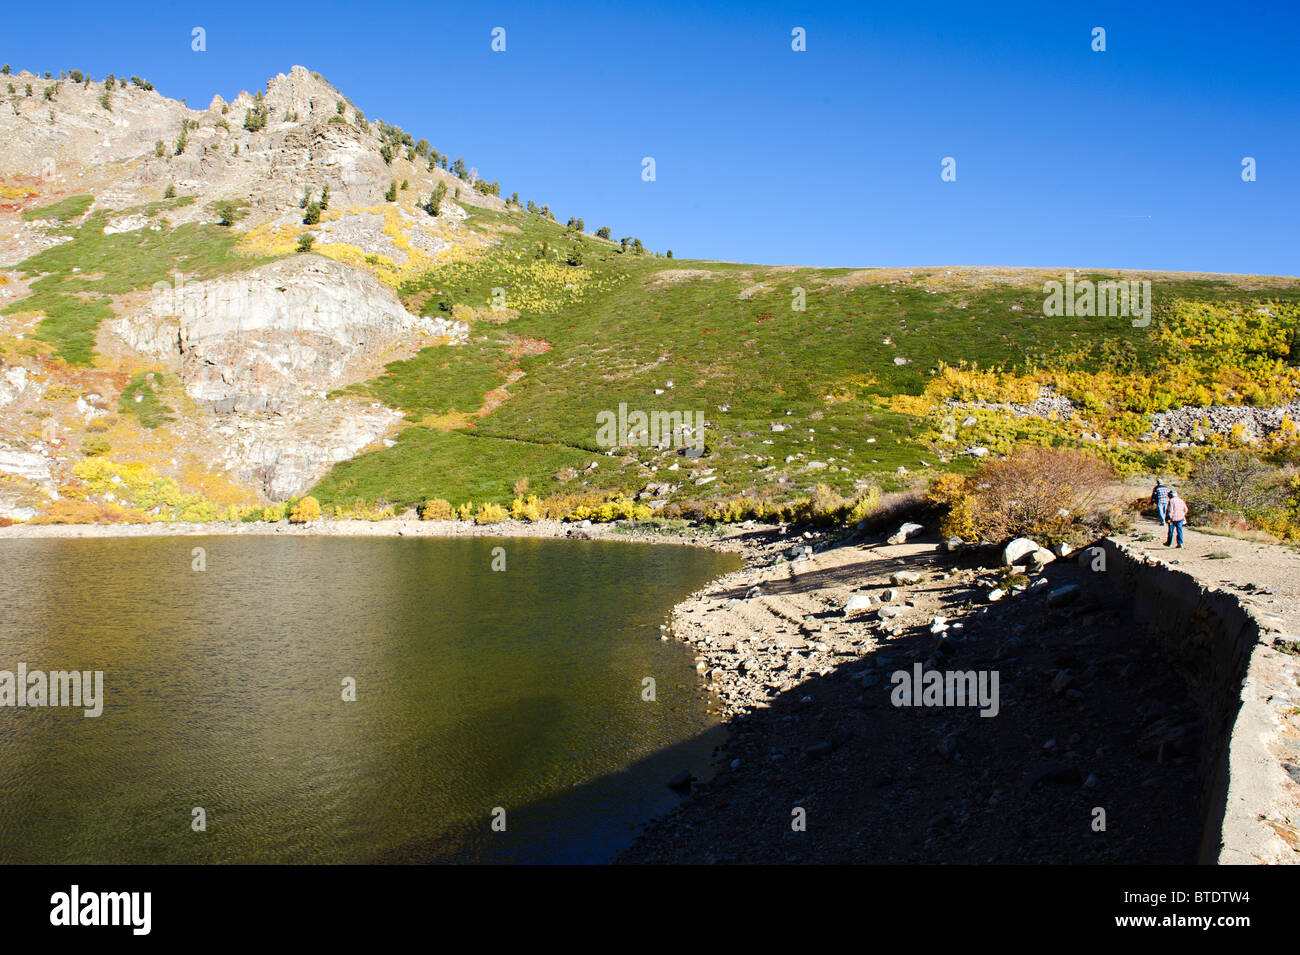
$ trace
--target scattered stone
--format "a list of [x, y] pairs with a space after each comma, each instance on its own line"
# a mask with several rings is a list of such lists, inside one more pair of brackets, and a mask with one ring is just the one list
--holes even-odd
[[1048, 564], [1052, 563], [1056, 558], [1052, 552], [1043, 548], [1039, 548], [1030, 555], [1030, 561], [1035, 569], [1040, 569]]
[[665, 784], [670, 788], [676, 790], [689, 790], [693, 781], [694, 777], [688, 768], [670, 777]]
[[904, 543], [906, 540], [919, 534], [923, 531], [922, 525], [909, 522], [901, 525], [894, 534], [888, 538], [887, 543], [894, 545]]
[[1005, 566], [1013, 566], [1023, 559], [1042, 549], [1035, 541], [1026, 537], [1021, 537], [1013, 540], [1004, 547], [1002, 561]]
[[861, 610], [871, 609], [872, 601], [869, 595], [863, 594], [853, 594], [847, 601], [844, 608], [844, 613], [846, 616]]
[[921, 578], [921, 574], [911, 571], [899, 571], [892, 574], [890, 579], [892, 584], [899, 585], [905, 585], [914, 584], [920, 582]]
[[993, 588], [987, 593], [986, 598], [989, 602], [997, 602], [1007, 593], [1001, 588]]
[[1056, 607], [1065, 605], [1076, 599], [1080, 593], [1080, 589], [1078, 585], [1074, 584], [1069, 584], [1048, 592], [1047, 603], [1049, 607]]

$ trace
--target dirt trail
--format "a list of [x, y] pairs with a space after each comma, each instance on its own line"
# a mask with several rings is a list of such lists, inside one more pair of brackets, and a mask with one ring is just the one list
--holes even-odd
[[[1142, 518], [1138, 519], [1133, 533], [1124, 537], [1131, 547], [1194, 576], [1206, 583], [1236, 591], [1243, 601], [1253, 605], [1265, 613], [1280, 618], [1282, 630], [1289, 634], [1300, 635], [1300, 551], [1288, 546], [1213, 535], [1184, 529], [1184, 548], [1164, 547], [1166, 534], [1159, 521]], [[1151, 540], [1142, 539], [1151, 534]]]

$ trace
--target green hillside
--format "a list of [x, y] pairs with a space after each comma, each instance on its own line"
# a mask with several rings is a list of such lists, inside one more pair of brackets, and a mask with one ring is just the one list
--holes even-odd
[[[1045, 317], [1042, 275], [953, 279], [942, 270], [783, 269], [620, 252], [620, 245], [577, 233], [535, 214], [475, 210], [470, 223], [502, 241], [478, 258], [437, 269], [399, 290], [408, 307], [426, 314], [470, 316], [472, 343], [454, 352], [431, 348], [356, 389], [403, 410], [411, 423], [394, 446], [341, 463], [313, 490], [323, 503], [381, 502], [401, 507], [433, 498], [509, 503], [520, 478], [538, 495], [639, 491], [650, 481], [681, 485], [673, 500], [715, 500], [742, 493], [777, 500], [806, 496], [819, 482], [845, 495], [867, 482], [889, 489], [920, 473], [967, 469], [974, 459], [959, 453], [968, 444], [1003, 450], [1018, 441], [1078, 445], [1078, 428], [1057, 421], [975, 412], [979, 422], [954, 436], [950, 412], [932, 410], [943, 394], [998, 401], [1044, 382], [1092, 410], [1104, 453], [1121, 469], [1180, 465], [1163, 446], [1134, 447], [1133, 432], [1146, 413], [1208, 396], [1232, 404], [1272, 397], [1232, 392], [1236, 383], [1273, 389], [1287, 401], [1277, 369], [1293, 364], [1300, 289], [1296, 282], [1167, 275], [1154, 276], [1155, 322], [1138, 328], [1129, 317]], [[597, 415], [623, 403], [631, 410], [701, 412], [708, 421], [705, 457], [690, 462], [673, 450], [630, 448], [608, 457], [597, 443]], [[1204, 358], [1171, 362], [1170, 328], [1231, 326], [1235, 314], [1242, 333]], [[1263, 302], [1277, 303], [1263, 324], [1276, 335], [1259, 340], [1250, 317]], [[1147, 394], [1133, 395], [1111, 373], [1154, 386]], [[505, 290], [505, 310], [491, 311], [494, 287]], [[805, 311], [793, 309], [797, 287], [806, 293]], [[1120, 278], [1099, 273], [1078, 273], [1078, 280]], [[574, 248], [581, 250], [581, 265], [565, 264]], [[970, 376], [973, 368], [1004, 373]]]

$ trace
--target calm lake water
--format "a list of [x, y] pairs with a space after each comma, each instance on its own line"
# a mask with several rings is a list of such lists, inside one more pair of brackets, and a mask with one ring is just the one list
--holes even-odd
[[[0, 670], [103, 670], [103, 715], [85, 719], [80, 709], [0, 707], [0, 863], [565, 862], [605, 861], [630, 840], [635, 824], [676, 801], [663, 782], [685, 767], [705, 776], [721, 733], [700, 689], [690, 648], [658, 637], [672, 605], [710, 578], [739, 566], [738, 558], [689, 547], [519, 539], [275, 538], [247, 537], [0, 541]], [[643, 678], [656, 680], [657, 702], [642, 702]], [[206, 548], [206, 572], [191, 570], [194, 547]], [[206, 810], [207, 832], [192, 831], [193, 808]], [[490, 829], [494, 808], [505, 808], [506, 832]], [[491, 570], [494, 547], [505, 548], [506, 571]], [[341, 699], [348, 676], [356, 680], [356, 702]]]

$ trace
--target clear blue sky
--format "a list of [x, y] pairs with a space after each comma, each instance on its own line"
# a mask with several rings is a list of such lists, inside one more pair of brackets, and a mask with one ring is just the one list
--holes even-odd
[[[323, 74], [373, 118], [393, 121], [527, 199], [548, 203], [561, 221], [573, 214], [679, 256], [807, 265], [1013, 265], [1141, 268], [1300, 274], [1300, 65], [1300, 6], [1295, 3], [916, 3], [591, 3], [117, 3], [9, 4], [0, 59], [27, 69], [145, 75], [164, 93], [204, 107], [215, 92], [228, 98], [300, 63]], [[207, 29], [207, 52], [190, 51], [193, 26]], [[507, 52], [492, 53], [490, 31], [507, 28]], [[957, 182], [941, 182], [940, 161], [957, 159]], [[656, 158], [657, 182], [641, 181], [643, 156]], [[1089, 49], [1096, 25], [1107, 29], [1107, 52]], [[807, 30], [807, 52], [789, 48], [794, 26]], [[1240, 179], [1245, 155], [1257, 159], [1257, 182]]]

